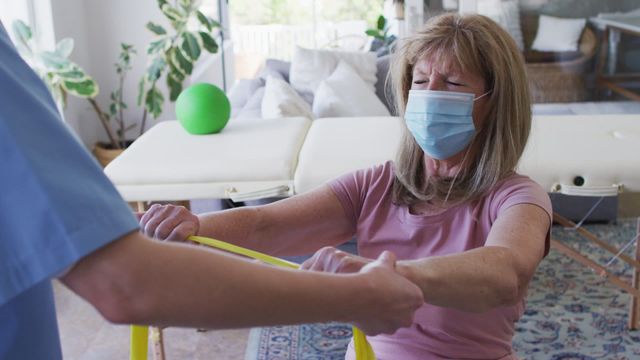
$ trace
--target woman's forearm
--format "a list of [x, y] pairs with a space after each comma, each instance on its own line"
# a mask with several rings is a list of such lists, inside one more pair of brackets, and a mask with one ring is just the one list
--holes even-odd
[[433, 257], [417, 260], [399, 261], [398, 266], [398, 271], [414, 282], [417, 286], [421, 288], [426, 302], [438, 306], [454, 308], [465, 311], [476, 312], [483, 312], [495, 307], [514, 304], [523, 297], [528, 280], [520, 276], [510, 249], [499, 246], [487, 246], [458, 254]]
[[289, 226], [269, 217], [268, 212], [262, 207], [244, 207], [224, 211], [199, 215], [200, 225], [199, 235], [214, 238], [275, 256], [290, 256], [310, 254], [322, 247], [337, 244], [320, 234], [311, 234], [309, 227], [299, 226]]

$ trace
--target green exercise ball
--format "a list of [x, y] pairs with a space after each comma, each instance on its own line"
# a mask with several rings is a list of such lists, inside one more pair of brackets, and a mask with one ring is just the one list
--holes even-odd
[[225, 127], [229, 120], [231, 108], [229, 100], [223, 91], [219, 88], [211, 84], [205, 83], [199, 83], [191, 86], [181, 92], [176, 101], [176, 117], [186, 131], [192, 134], [208, 134], [220, 132]]

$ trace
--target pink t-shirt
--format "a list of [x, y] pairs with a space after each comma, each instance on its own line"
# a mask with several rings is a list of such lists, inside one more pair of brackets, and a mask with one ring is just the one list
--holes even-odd
[[[352, 221], [356, 233], [359, 255], [374, 259], [385, 249], [395, 253], [398, 259], [415, 259], [457, 253], [480, 247], [484, 245], [492, 225], [502, 212], [513, 205], [527, 203], [539, 206], [552, 216], [550, 199], [542, 187], [527, 177], [515, 174], [501, 181], [485, 196], [479, 200], [454, 206], [437, 215], [415, 215], [410, 213], [407, 206], [399, 206], [392, 203], [391, 194], [394, 175], [392, 162], [347, 174], [331, 181], [329, 185], [335, 193]], [[511, 345], [515, 323], [523, 313], [525, 303], [524, 299], [518, 305], [496, 308], [481, 314], [467, 312], [425, 304], [416, 313], [413, 325], [399, 330], [394, 334], [368, 337], [378, 360], [445, 359], [515, 359]], [[347, 359], [354, 359], [353, 344], [349, 344]], [[549, 243], [547, 238], [546, 254]]]

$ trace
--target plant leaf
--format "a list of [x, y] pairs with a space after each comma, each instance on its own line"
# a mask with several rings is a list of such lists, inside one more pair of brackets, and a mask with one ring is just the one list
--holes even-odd
[[43, 62], [46, 67], [57, 70], [61, 70], [71, 68], [73, 64], [69, 59], [65, 58], [54, 52], [48, 51], [43, 51], [40, 55]]
[[171, 102], [174, 102], [180, 94], [182, 90], [182, 82], [174, 78], [171, 73], [169, 73], [166, 78], [170, 93], [169, 98]]
[[197, 39], [191, 32], [186, 32], [182, 34], [182, 44], [181, 48], [190, 59], [194, 62], [198, 59], [201, 53], [200, 45], [198, 43]]
[[377, 20], [377, 29], [382, 31], [384, 28], [386, 24], [386, 20], [384, 16], [382, 15], [380, 15]]
[[60, 76], [63, 80], [76, 81], [76, 82], [81, 80], [87, 77], [87, 76], [82, 69], [78, 68], [72, 68], [72, 69], [64, 71], [56, 72], [56, 75]]
[[12, 30], [16, 38], [20, 40], [26, 44], [30, 41], [32, 37], [32, 33], [30, 27], [23, 22], [24, 21], [17, 19], [19, 20], [14, 20], [12, 24]]
[[109, 107], [109, 111], [110, 115], [115, 117], [118, 111], [118, 108], [116, 103], [111, 103]]
[[153, 117], [153, 118], [157, 118], [162, 112], [162, 108], [164, 103], [164, 97], [162, 93], [154, 86], [148, 90], [145, 100], [145, 107]]
[[147, 54], [151, 54], [149, 55], [155, 54], [164, 50], [168, 42], [168, 38], [164, 37], [162, 38], [157, 40], [150, 43], [147, 49]]
[[173, 53], [174, 57], [178, 61], [174, 62], [185, 75], [189, 75], [192, 73], [193, 69], [193, 65], [191, 61], [184, 56], [180, 50], [181, 49], [176, 49]]
[[144, 96], [146, 84], [146, 76], [142, 76], [139, 82], [138, 87], [138, 92], [137, 101], [136, 101], [139, 107], [140, 105], [141, 107]]
[[94, 80], [89, 78], [80, 82], [64, 81], [62, 84], [63, 89], [69, 93], [78, 97], [83, 98], [93, 98], [98, 95], [99, 91], [98, 86]]
[[166, 30], [160, 25], [156, 24], [152, 22], [148, 22], [146, 25], [146, 28], [152, 32], [157, 35], [163, 35], [167, 34]]
[[211, 35], [205, 32], [199, 32], [199, 34], [202, 40], [203, 47], [210, 53], [216, 53], [218, 50], [218, 45]]
[[147, 76], [148, 80], [152, 83], [158, 80], [161, 76], [164, 69], [166, 65], [166, 63], [163, 58], [158, 56], [159, 57], [154, 58], [147, 70]]
[[55, 53], [62, 57], [66, 57], [65, 58], [69, 57], [74, 47], [74, 40], [70, 38], [65, 38], [61, 40], [61, 41], [57, 43]]
[[209, 21], [208, 17], [203, 14], [200, 10], [199, 10], [196, 11], [197, 18], [202, 25], [206, 27], [209, 32], [212, 30], [212, 25]]
[[208, 21], [211, 25], [212, 28], [222, 28], [222, 25], [217, 21], [211, 18], [212, 17], [207, 17]]
[[172, 76], [179, 81], [183, 81], [186, 77], [182, 70], [178, 67], [180, 66], [176, 64], [176, 60], [177, 61], [175, 56], [170, 56], [172, 57], [168, 57], [169, 71]]
[[380, 36], [380, 34], [379, 30], [375, 29], [369, 29], [365, 31], [366, 34], [373, 37], [377, 37], [376, 38]]
[[16, 46], [19, 52], [25, 56], [30, 57], [33, 55], [33, 51], [30, 46], [30, 41], [32, 37], [32, 33], [30, 28], [21, 20], [15, 20], [12, 24], [12, 31], [16, 40]]
[[188, 11], [190, 8], [192, 4], [192, 1], [190, 0], [180, 0], [179, 2], [181, 7], [186, 11]]
[[177, 9], [173, 7], [167, 3], [164, 3], [161, 8], [161, 10], [163, 13], [170, 21], [175, 22], [183, 22], [186, 20], [184, 15]]

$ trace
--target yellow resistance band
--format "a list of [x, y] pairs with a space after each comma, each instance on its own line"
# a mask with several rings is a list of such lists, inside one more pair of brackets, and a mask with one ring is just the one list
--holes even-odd
[[[296, 269], [300, 268], [298, 264], [274, 257], [255, 251], [241, 247], [218, 240], [199, 236], [191, 236], [188, 240], [212, 247], [248, 257], [276, 266]], [[148, 331], [147, 328], [142, 326], [132, 325], [131, 330], [131, 347], [130, 360], [147, 360]], [[376, 360], [375, 355], [363, 332], [354, 326], [352, 329], [354, 341], [354, 347], [356, 360]]]

